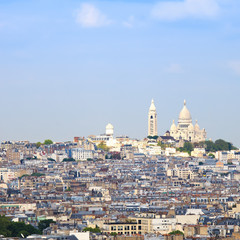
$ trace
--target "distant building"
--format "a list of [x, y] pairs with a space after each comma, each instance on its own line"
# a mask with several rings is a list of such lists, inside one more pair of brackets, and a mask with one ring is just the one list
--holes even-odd
[[80, 148], [74, 148], [72, 149], [71, 150], [71, 157], [76, 160], [83, 160], [92, 159], [93, 157], [93, 151], [91, 150], [87, 150]]
[[148, 136], [157, 136], [157, 117], [156, 108], [154, 104], [154, 100], [152, 100], [149, 110], [148, 117]]
[[206, 133], [205, 129], [203, 129], [201, 130], [197, 122], [197, 120], [195, 126], [193, 126], [192, 122], [192, 118], [190, 113], [186, 106], [186, 101], [184, 101], [184, 106], [179, 115], [178, 121], [178, 125], [175, 124], [174, 119], [170, 130], [170, 136], [177, 140], [184, 140], [192, 142], [196, 142], [205, 141], [206, 139]]
[[114, 128], [112, 124], [108, 123], [110, 124], [107, 124], [106, 129], [106, 135], [109, 136], [113, 137], [114, 132]]
[[113, 139], [114, 129], [113, 125], [109, 123], [109, 124], [106, 125], [106, 130], [105, 134], [97, 135], [97, 136], [95, 135], [91, 135], [87, 137], [93, 142], [97, 144], [98, 144], [102, 142], [106, 142], [105, 143], [110, 140]]
[[23, 158], [23, 153], [21, 152], [17, 149], [8, 149], [6, 155], [8, 161], [12, 161], [15, 164], [19, 164], [21, 159]]

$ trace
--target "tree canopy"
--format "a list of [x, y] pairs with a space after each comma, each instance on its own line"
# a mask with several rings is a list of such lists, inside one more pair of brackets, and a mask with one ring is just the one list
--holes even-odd
[[233, 144], [224, 140], [220, 139], [219, 139], [214, 142], [209, 140], [201, 142], [195, 144], [196, 147], [201, 147], [205, 148], [207, 152], [225, 151], [236, 150], [237, 148], [233, 146]]
[[148, 139], [156, 139], [154, 140], [158, 139], [158, 136], [157, 135], [153, 136], [147, 136]]
[[84, 232], [88, 231], [94, 233], [100, 233], [101, 231], [99, 227], [91, 228], [93, 227], [87, 227], [83, 229]]
[[29, 224], [25, 224], [24, 222], [12, 222], [8, 217], [2, 216], [0, 214], [0, 235], [4, 235], [6, 237], [21, 237], [21, 234], [23, 234], [25, 238], [26, 237], [29, 235], [36, 234], [41, 234], [41, 232], [37, 229], [33, 227], [33, 226]]
[[56, 222], [51, 219], [47, 219], [45, 220], [41, 220], [38, 225], [38, 228], [41, 233], [43, 232], [43, 230], [50, 226], [50, 223], [54, 223]]
[[105, 151], [109, 151], [109, 147], [107, 147], [107, 146], [103, 141], [96, 146], [98, 147], [96, 148], [101, 149]]
[[171, 235], [184, 235], [184, 233], [183, 232], [179, 230], [176, 230], [169, 233]]
[[193, 144], [190, 142], [185, 142], [183, 147], [178, 148], [179, 151], [184, 152], [188, 152], [189, 154], [190, 155], [191, 155], [191, 151], [193, 151]]
[[31, 174], [31, 176], [35, 176], [38, 177], [46, 175], [43, 173], [35, 172]]
[[70, 158], [64, 158], [62, 162], [74, 162], [75, 160], [76, 159]]
[[54, 144], [53, 143], [53, 141], [49, 139], [46, 139], [43, 144], [46, 145]]

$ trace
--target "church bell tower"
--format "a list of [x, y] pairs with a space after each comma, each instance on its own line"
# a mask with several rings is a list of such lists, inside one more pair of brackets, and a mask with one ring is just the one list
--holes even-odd
[[149, 110], [148, 117], [148, 136], [157, 136], [157, 117], [156, 108], [154, 104], [154, 100], [152, 100]]

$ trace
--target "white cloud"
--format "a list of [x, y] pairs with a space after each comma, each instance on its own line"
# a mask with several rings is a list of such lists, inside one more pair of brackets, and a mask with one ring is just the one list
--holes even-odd
[[172, 63], [174, 64], [170, 64], [166, 69], [167, 72], [174, 73], [183, 73], [183, 69], [181, 65], [180, 64]]
[[152, 16], [157, 19], [162, 20], [167, 20], [171, 21], [176, 20], [187, 18], [209, 18], [217, 16], [220, 10], [220, 8], [217, 2], [217, 0], [185, 0], [181, 1], [168, 1], [160, 2], [153, 7], [152, 12]]
[[240, 61], [230, 61], [229, 64], [230, 69], [232, 69], [236, 74], [240, 75]]
[[97, 9], [94, 5], [86, 3], [83, 3], [80, 9], [77, 10], [77, 14], [76, 21], [83, 27], [87, 27], [85, 28], [92, 27], [99, 27], [109, 25], [111, 22], [106, 16]]
[[135, 20], [134, 16], [130, 16], [127, 20], [128, 21], [124, 21], [123, 24], [125, 27], [132, 28], [134, 25]]

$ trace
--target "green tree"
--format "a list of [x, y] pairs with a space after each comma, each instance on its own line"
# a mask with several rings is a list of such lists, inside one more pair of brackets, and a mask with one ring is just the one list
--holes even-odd
[[49, 139], [46, 139], [43, 144], [46, 145], [54, 144], [53, 143], [53, 141]]
[[23, 177], [27, 177], [31, 175], [25, 174], [24, 174], [18, 178], [22, 179]]
[[205, 145], [206, 147], [205, 148], [207, 152], [215, 152], [215, 146], [214, 142], [210, 141], [205, 141]]
[[185, 149], [183, 150], [189, 153], [191, 153], [192, 150], [193, 152], [193, 147], [192, 143], [188, 142], [185, 142], [184, 145], [183, 149]]
[[91, 228], [93, 227], [87, 227], [83, 229], [84, 232], [88, 231], [94, 233], [100, 233], [101, 231], [99, 227]]
[[177, 150], [181, 152], [186, 152], [190, 155], [191, 155], [191, 151], [193, 151], [193, 144], [190, 142], [185, 142], [183, 147], [178, 148]]
[[37, 142], [36, 145], [37, 149], [38, 148], [43, 144], [41, 142]]
[[235, 148], [232, 143], [224, 141], [225, 140], [219, 139], [215, 141], [215, 147], [216, 151], [222, 151], [226, 150], [224, 151], [236, 150], [236, 146]]
[[157, 140], [158, 138], [158, 136], [156, 135], [154, 136], [147, 136], [148, 139], [153, 139]]
[[64, 158], [62, 162], [74, 162], [75, 160], [76, 159], [70, 158]]
[[31, 176], [37, 176], [38, 177], [46, 175], [45, 174], [37, 172], [33, 173], [32, 172]]
[[111, 232], [110, 235], [112, 236], [116, 236], [119, 235], [115, 232]]
[[164, 150], [166, 149], [167, 146], [168, 148], [167, 144], [164, 144], [160, 141], [159, 140], [157, 146], [158, 146], [162, 147], [160, 148]]
[[184, 233], [183, 232], [179, 230], [176, 230], [169, 233], [171, 235], [184, 235]]
[[107, 146], [103, 141], [96, 146], [98, 147], [96, 148], [101, 149], [105, 151], [109, 151], [109, 147], [107, 147]]
[[72, 191], [70, 187], [68, 187], [65, 191], [69, 192]]
[[224, 140], [220, 139], [216, 140], [215, 142], [211, 141], [208, 140], [204, 142], [200, 142], [199, 144], [206, 149], [206, 152], [210, 152], [223, 151], [236, 150], [237, 148], [233, 146], [233, 144]]
[[221, 139], [219, 139], [215, 141], [215, 150], [219, 151], [224, 150], [229, 150], [229, 146], [230, 147], [228, 142], [225, 141]]
[[47, 219], [45, 220], [41, 220], [38, 225], [38, 228], [41, 233], [43, 232], [43, 230], [49, 227], [51, 223], [55, 223], [56, 222], [51, 219]]
[[18, 237], [22, 238], [22, 236], [27, 237], [29, 234], [30, 236], [29, 232], [26, 231], [26, 230], [22, 230], [18, 233]]
[[208, 156], [212, 158], [215, 158], [215, 155], [211, 153], [208, 155]]
[[2, 235], [6, 237], [10, 237], [11, 236], [11, 232], [8, 228], [11, 224], [11, 223], [10, 219], [4, 216], [0, 216], [0, 235]]
[[21, 233], [26, 237], [29, 235], [36, 234], [40, 234], [40, 231], [29, 224], [25, 224], [24, 222], [13, 222], [8, 218], [4, 216], [0, 216], [0, 235], [4, 235], [6, 237], [21, 237]]

